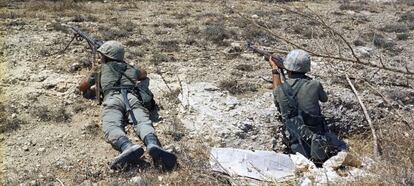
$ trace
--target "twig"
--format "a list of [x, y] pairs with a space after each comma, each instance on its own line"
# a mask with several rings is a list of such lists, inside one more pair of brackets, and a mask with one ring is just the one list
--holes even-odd
[[[391, 106], [392, 105], [390, 101], [380, 92], [379, 91], [379, 90], [374, 87], [368, 82], [364, 80], [364, 81], [368, 86], [371, 90], [372, 90], [383, 99], [385, 103], [389, 106]], [[400, 117], [402, 122], [410, 129], [412, 130], [413, 128], [409, 123], [409, 122], [405, 120], [403, 116], [397, 111], [399, 110], [395, 110], [395, 114], [399, 116]], [[393, 112], [390, 113], [394, 114]]]
[[[318, 57], [330, 59], [334, 59], [346, 62], [349, 62], [363, 65], [375, 68], [378, 68], [386, 70], [393, 72], [405, 74], [410, 75], [414, 75], [414, 72], [401, 70], [399, 69], [384, 67], [371, 63], [364, 62], [362, 61], [358, 58], [349, 42], [346, 40], [344, 36], [340, 34], [335, 30], [330, 27], [324, 22], [322, 22], [323, 26], [327, 26], [327, 28], [331, 28], [333, 30], [329, 30], [334, 34], [335, 34], [343, 40], [347, 46], [349, 48], [354, 59], [331, 55], [326, 54], [322, 54], [312, 51], [293, 42], [289, 39], [281, 36], [273, 31], [267, 27], [259, 24], [255, 21], [249, 18], [237, 11], [234, 11], [232, 7], [227, 6], [227, 7], [240, 17], [250, 22], [255, 26], [262, 29], [264, 31], [271, 35], [275, 38], [280, 40], [286, 43], [287, 44], [299, 49], [301, 49], [307, 52], [313, 56]], [[309, 16], [305, 16], [304, 14], [296, 12], [299, 16], [300, 15], [304, 16], [310, 19], [316, 19]]]
[[170, 93], [172, 92], [172, 89], [171, 89], [166, 81], [166, 80], [163, 75], [163, 74], [157, 65], [156, 69], [157, 68], [156, 72], [159, 76], [160, 75], [161, 78], [168, 89], [169, 89]]
[[55, 179], [60, 183], [61, 186], [64, 186], [64, 183], [58, 178]]
[[375, 129], [372, 123], [372, 121], [364, 104], [362, 101], [361, 97], [359, 96], [357, 91], [351, 81], [348, 75], [349, 74], [345, 74], [346, 79], [348, 82], [355, 95], [356, 96], [361, 107], [364, 113], [366, 119], [370, 127], [372, 133], [374, 146], [373, 151], [374, 151], [374, 155], [375, 157], [379, 157], [380, 153], [380, 148], [379, 148], [377, 135], [375, 131]]

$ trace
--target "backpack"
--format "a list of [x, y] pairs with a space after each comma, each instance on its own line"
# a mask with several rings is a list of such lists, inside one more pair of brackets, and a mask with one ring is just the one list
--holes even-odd
[[[132, 91], [131, 93], [135, 94], [140, 101], [141, 101], [142, 105], [150, 111], [152, 111], [158, 108], [158, 107], [154, 99], [154, 96], [152, 92], [149, 88], [148, 86], [135, 85], [129, 89]], [[112, 70], [120, 73], [119, 80], [118, 78], [117, 84], [120, 84], [120, 81], [122, 77], [123, 76], [129, 80], [132, 84], [135, 84], [135, 82], [131, 77], [127, 76], [124, 72], [126, 69], [120, 70], [111, 66], [110, 66]]]

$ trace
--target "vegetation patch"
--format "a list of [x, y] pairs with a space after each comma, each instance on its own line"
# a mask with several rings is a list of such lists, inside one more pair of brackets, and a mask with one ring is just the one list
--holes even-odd
[[176, 52], [180, 51], [180, 49], [179, 42], [176, 40], [169, 40], [165, 41], [159, 41], [158, 44], [159, 47], [162, 52]]
[[391, 33], [389, 32], [394, 32], [399, 33], [406, 32], [408, 31], [408, 27], [406, 25], [399, 23], [395, 24], [390, 24], [386, 25], [379, 30], [386, 32], [387, 32]]
[[224, 80], [220, 81], [219, 86], [221, 89], [229, 91], [230, 94], [242, 94], [248, 92], [255, 92], [258, 90], [258, 86], [249, 82], [242, 82], [235, 80], [231, 79], [229, 80]]
[[230, 38], [230, 34], [229, 31], [226, 30], [224, 25], [222, 24], [218, 24], [216, 25], [210, 25], [205, 28], [203, 32], [205, 39], [210, 41], [218, 45], [224, 46], [229, 44], [223, 40]]
[[65, 106], [58, 106], [52, 107], [49, 105], [43, 105], [39, 106], [33, 106], [31, 110], [31, 114], [37, 118], [41, 121], [46, 122], [46, 121], [61, 122], [70, 122], [72, 115], [72, 114], [67, 111], [64, 107]]

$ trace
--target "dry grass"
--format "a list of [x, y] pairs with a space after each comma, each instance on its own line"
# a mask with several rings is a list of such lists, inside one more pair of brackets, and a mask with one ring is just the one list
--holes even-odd
[[223, 80], [219, 82], [219, 88], [229, 91], [230, 94], [243, 94], [249, 92], [255, 92], [258, 90], [258, 86], [255, 84], [248, 82], [243, 82], [231, 79], [229, 80]]

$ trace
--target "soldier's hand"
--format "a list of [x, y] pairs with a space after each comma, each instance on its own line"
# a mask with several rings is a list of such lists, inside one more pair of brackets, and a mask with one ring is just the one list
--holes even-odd
[[275, 61], [273, 61], [272, 57], [269, 57], [269, 58], [268, 62], [272, 69], [278, 69], [278, 66], [277, 66]]

